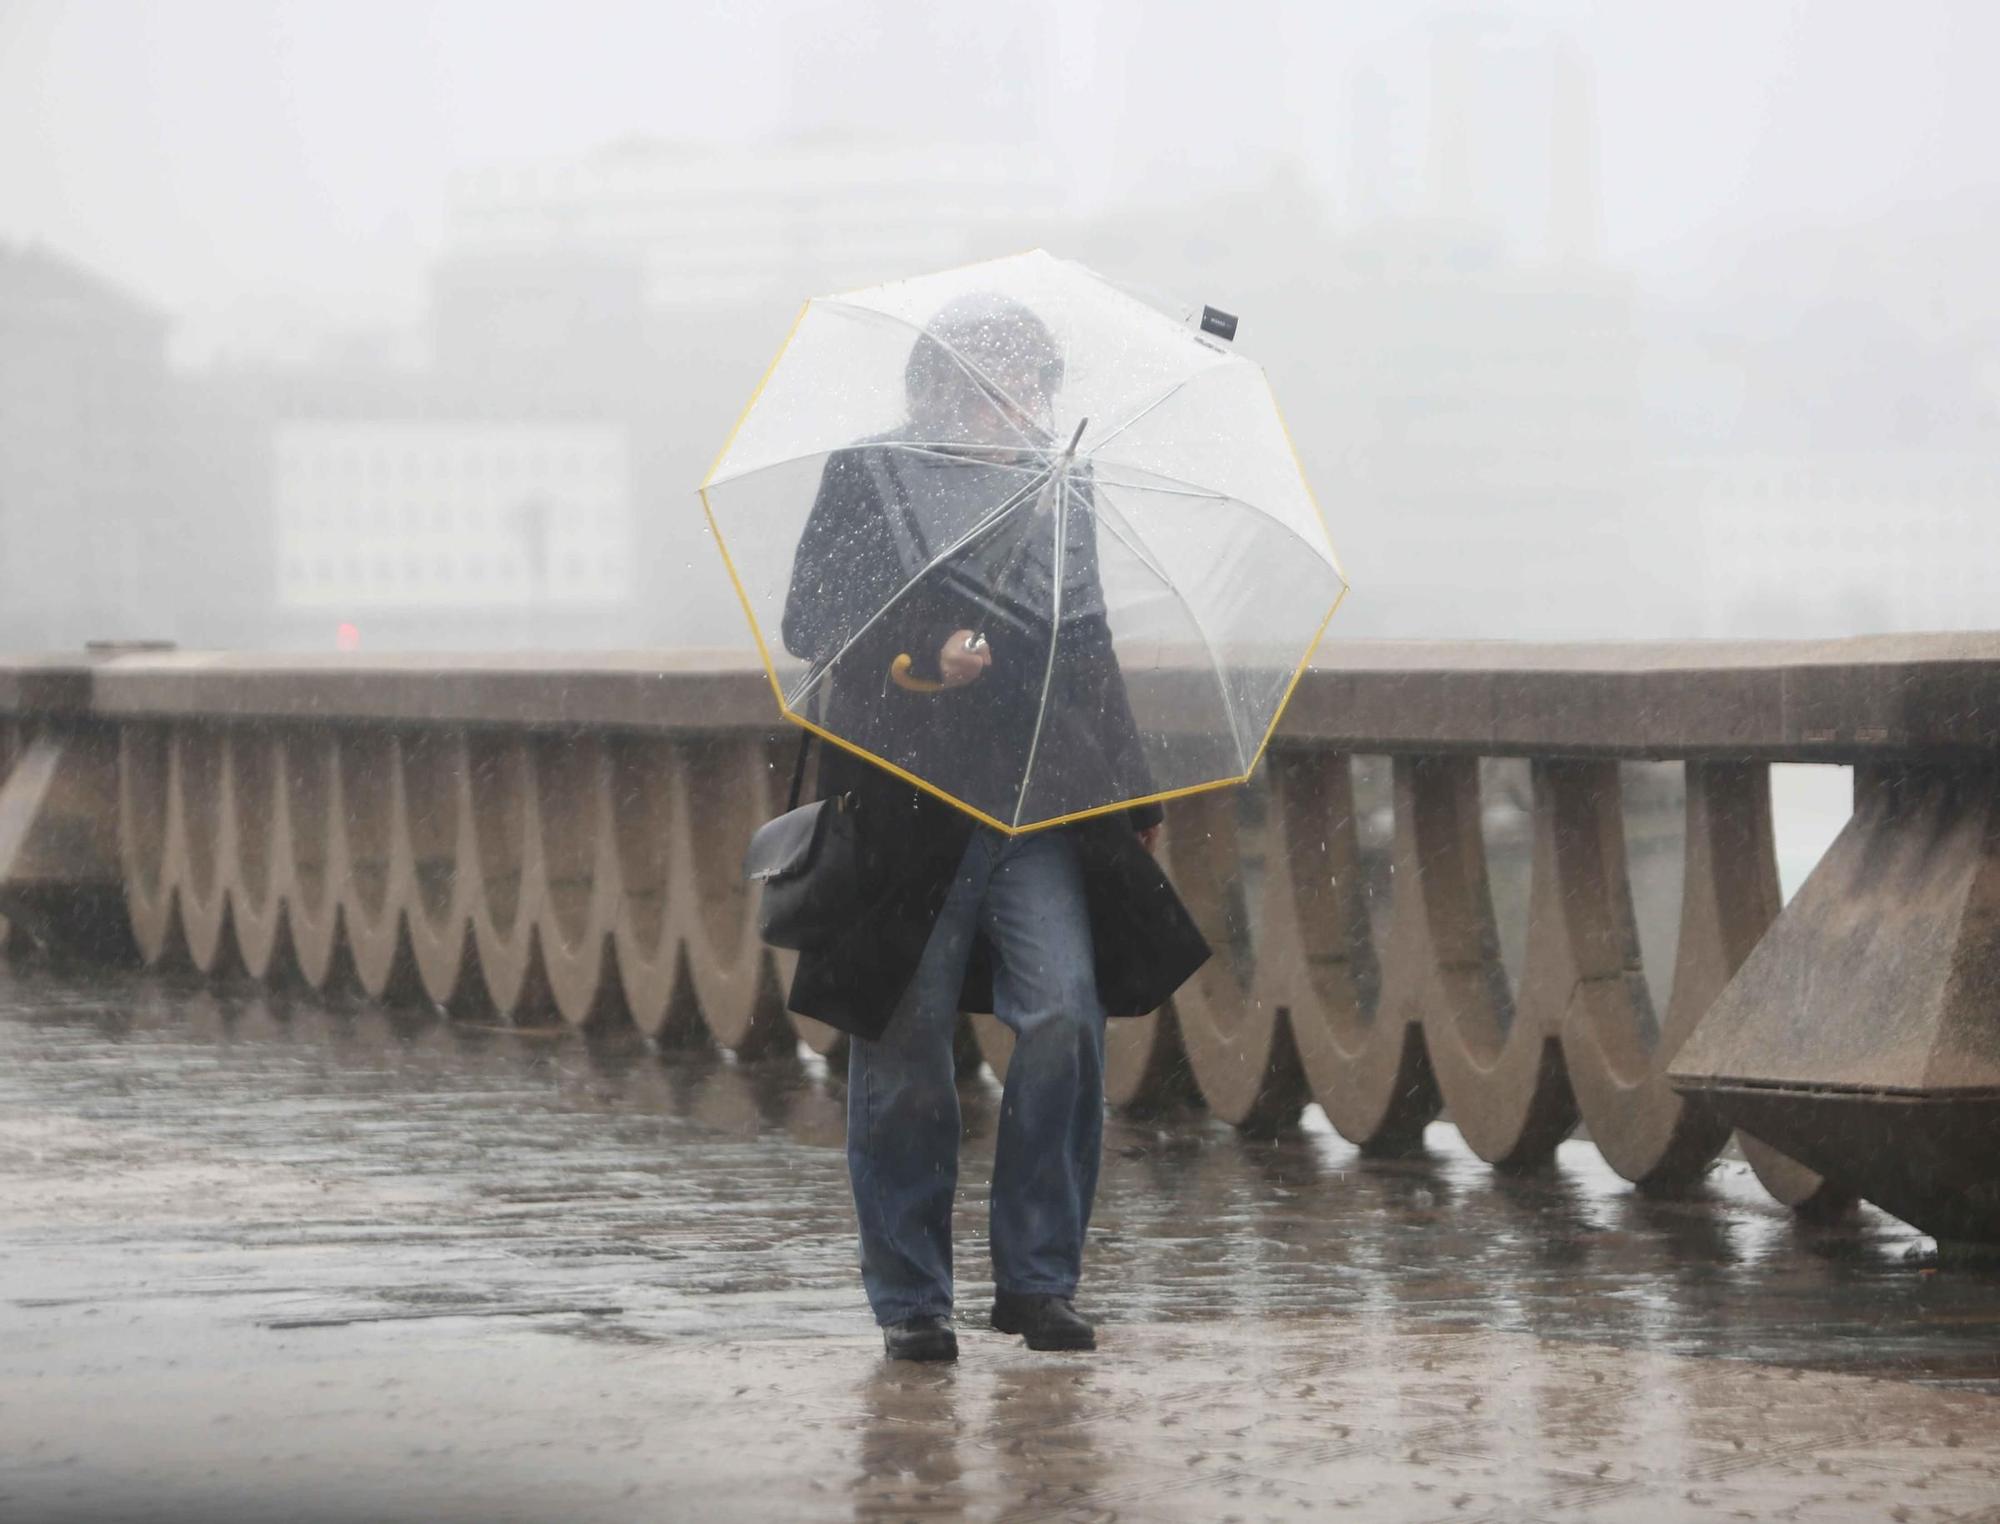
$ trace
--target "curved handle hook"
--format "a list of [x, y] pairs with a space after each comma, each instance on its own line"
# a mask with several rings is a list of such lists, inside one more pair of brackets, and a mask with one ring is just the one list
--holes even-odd
[[897, 656], [891, 664], [889, 676], [898, 687], [913, 693], [929, 694], [943, 691], [947, 685], [941, 682], [924, 679], [912, 675], [914, 661], [910, 654], [904, 653]]

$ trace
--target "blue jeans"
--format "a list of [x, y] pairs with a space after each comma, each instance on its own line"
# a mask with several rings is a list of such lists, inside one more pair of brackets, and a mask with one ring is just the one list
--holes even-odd
[[990, 1200], [990, 1237], [997, 1288], [1015, 1293], [1075, 1294], [1099, 1167], [1103, 1120], [1102, 1080], [1105, 1014], [1097, 992], [1081, 870], [1072, 840], [1060, 829], [1013, 838], [976, 826], [911, 985], [880, 1038], [850, 1044], [847, 1153], [860, 1228], [863, 1281], [877, 1322], [887, 1324], [951, 1310], [953, 1295], [951, 1227], [961, 1126], [952, 1051], [962, 982], [976, 933], [984, 931], [994, 956], [994, 1013], [1016, 1035], [1001, 1104]]

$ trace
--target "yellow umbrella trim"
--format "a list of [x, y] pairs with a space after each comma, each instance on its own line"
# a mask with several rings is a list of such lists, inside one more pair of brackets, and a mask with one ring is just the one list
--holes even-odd
[[[1107, 814], [1246, 783], [1253, 776], [1334, 615], [1350, 590], [1335, 552], [1334, 565], [1343, 585], [1294, 671], [1271, 721], [1245, 773], [1054, 817], [1025, 826], [1011, 826], [907, 770], [799, 715], [789, 706], [751, 601], [718, 525], [707, 491], [793, 340], [812, 304], [805, 301], [698, 489], [706, 517], [745, 615], [783, 718], [835, 746], [872, 763], [901, 780], [945, 802], [1007, 836], [1017, 836]], [[1326, 533], [1325, 517], [1306, 477], [1289, 430], [1273, 392], [1272, 401], [1301, 480]]]

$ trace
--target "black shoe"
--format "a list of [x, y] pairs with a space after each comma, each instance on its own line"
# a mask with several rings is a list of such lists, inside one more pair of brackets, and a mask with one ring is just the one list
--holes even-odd
[[991, 1326], [1000, 1332], [1024, 1335], [1027, 1347], [1036, 1350], [1095, 1350], [1094, 1327], [1077, 1314], [1068, 1298], [1047, 1294], [1028, 1294], [997, 1291], [991, 1314]]
[[927, 1315], [884, 1326], [883, 1333], [886, 1357], [890, 1359], [917, 1361], [956, 1361], [958, 1353], [955, 1333], [946, 1317], [937, 1315]]

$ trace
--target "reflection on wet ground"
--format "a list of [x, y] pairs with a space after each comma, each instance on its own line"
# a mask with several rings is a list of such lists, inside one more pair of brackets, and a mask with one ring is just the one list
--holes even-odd
[[[981, 1248], [995, 1087], [970, 1081], [959, 1237], [966, 1361], [947, 1373], [882, 1365], [858, 1291], [842, 1154], [842, 1087], [814, 1060], [743, 1065], [579, 1038], [131, 981], [80, 983], [19, 971], [0, 982], [0, 1435], [0, 1515], [54, 1518], [256, 1516], [278, 1486], [317, 1485], [318, 1517], [633, 1517], [633, 1498], [675, 1488], [685, 1517], [1312, 1517], [1314, 1501], [1376, 1499], [1378, 1516], [1533, 1517], [1542, 1509], [1666, 1498], [1703, 1486], [1728, 1499], [1848, 1498], [1815, 1464], [1868, 1448], [1870, 1485], [1925, 1475], [1937, 1508], [2000, 1498], [2000, 1275], [1921, 1269], [1910, 1229], [1873, 1211], [1831, 1228], [1798, 1224], [1726, 1161], [1696, 1201], [1653, 1201], [1632, 1194], [1580, 1143], [1543, 1176], [1497, 1176], [1439, 1125], [1419, 1159], [1369, 1161], [1325, 1129], [1254, 1142], [1200, 1116], [1112, 1120], [1085, 1297], [1106, 1335], [1095, 1361], [1033, 1356], [976, 1326], [990, 1292]], [[1744, 1462], [1703, 1481], [1711, 1444]]]

